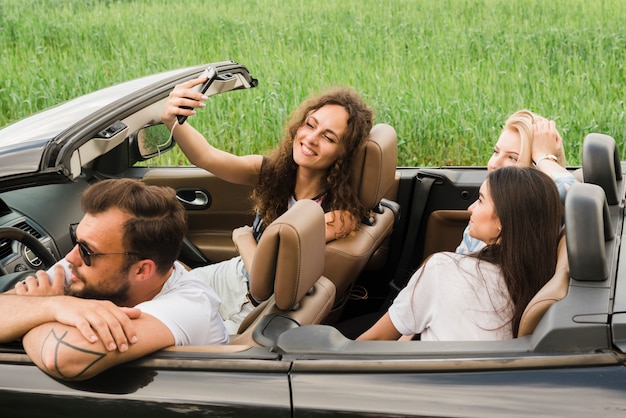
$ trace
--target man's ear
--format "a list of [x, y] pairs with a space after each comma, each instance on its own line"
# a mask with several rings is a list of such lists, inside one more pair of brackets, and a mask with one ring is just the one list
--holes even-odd
[[152, 276], [156, 271], [156, 265], [154, 261], [149, 259], [143, 259], [134, 264], [131, 268], [131, 271], [134, 273], [136, 280], [141, 281], [146, 279]]

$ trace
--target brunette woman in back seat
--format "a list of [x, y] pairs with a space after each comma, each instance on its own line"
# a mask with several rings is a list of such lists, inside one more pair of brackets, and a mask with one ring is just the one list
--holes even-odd
[[476, 254], [464, 255], [450, 252], [436, 253], [424, 262], [397, 297], [385, 315], [357, 339], [362, 340], [396, 340], [402, 335], [421, 334], [421, 340], [460, 341], [509, 339], [516, 335], [522, 314], [529, 301], [552, 276], [556, 267], [557, 248], [561, 227], [562, 206], [555, 182], [547, 175], [533, 168], [505, 167], [491, 172], [481, 187], [479, 199], [470, 206], [469, 232], [471, 236], [488, 244]]

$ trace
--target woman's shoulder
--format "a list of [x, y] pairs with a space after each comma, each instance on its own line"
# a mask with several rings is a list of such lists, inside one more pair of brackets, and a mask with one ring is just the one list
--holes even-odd
[[485, 260], [482, 260], [475, 255], [470, 255], [451, 252], [440, 252], [434, 254], [423, 263], [427, 269], [436, 269], [457, 270], [471, 274], [475, 274], [479, 270], [484, 273], [490, 274], [488, 273], [497, 274], [501, 269], [495, 264]]
[[475, 258], [473, 257], [469, 257], [464, 254], [461, 254], [453, 252], [443, 251], [445, 252], [440, 252], [432, 254], [425, 262], [426, 265], [431, 263], [436, 264], [447, 264], [453, 261], [458, 263], [461, 262], [467, 262], [466, 260]]
[[433, 254], [425, 260], [422, 265], [422, 270], [424, 270], [426, 274], [432, 273], [436, 270], [438, 272], [443, 270], [448, 271], [453, 271], [468, 265], [468, 262], [473, 262], [469, 258], [462, 254], [458, 254], [454, 252], [439, 252]]

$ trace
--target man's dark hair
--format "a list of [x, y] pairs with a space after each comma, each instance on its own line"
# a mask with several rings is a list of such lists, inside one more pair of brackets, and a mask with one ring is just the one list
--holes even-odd
[[155, 262], [159, 273], [165, 273], [172, 265], [179, 255], [184, 237], [187, 231], [187, 222], [186, 213], [182, 205], [176, 198], [175, 192], [171, 187], [150, 186], [138, 180], [130, 179], [109, 179], [92, 184], [82, 195], [81, 204], [86, 213], [95, 215], [116, 208], [132, 216], [125, 223], [123, 227], [123, 243], [125, 251], [137, 253]]

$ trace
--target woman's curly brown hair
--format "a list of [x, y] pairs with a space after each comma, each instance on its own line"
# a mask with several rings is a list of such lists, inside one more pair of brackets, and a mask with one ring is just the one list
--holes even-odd
[[252, 191], [254, 206], [266, 226], [287, 210], [288, 201], [295, 189], [297, 165], [293, 158], [293, 144], [296, 133], [311, 113], [327, 105], [340, 105], [348, 112], [347, 127], [340, 142], [342, 148], [336, 161], [329, 168], [322, 185], [326, 195], [324, 199], [325, 205], [332, 210], [342, 210], [347, 211], [359, 220], [368, 213], [369, 208], [364, 208], [358, 196], [355, 179], [353, 179], [353, 159], [368, 136], [373, 124], [373, 112], [353, 89], [337, 88], [307, 100], [290, 116], [285, 135], [278, 148], [270, 154], [261, 171], [258, 183]]

